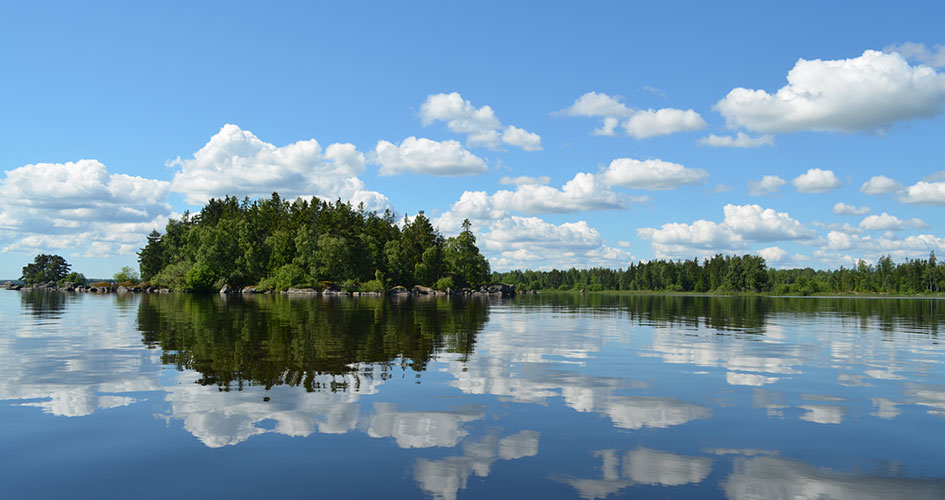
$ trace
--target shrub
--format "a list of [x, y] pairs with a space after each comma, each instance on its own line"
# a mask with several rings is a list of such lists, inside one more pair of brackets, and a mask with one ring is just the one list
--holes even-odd
[[215, 282], [217, 278], [212, 269], [204, 263], [197, 263], [186, 272], [183, 289], [189, 291], [211, 291], [215, 289]]
[[383, 293], [387, 290], [384, 284], [381, 280], [376, 279], [365, 282], [362, 286], [361, 291], [368, 292]]
[[342, 282], [341, 286], [344, 291], [351, 292], [359, 291], [360, 287], [358, 283], [355, 279], [349, 279]]
[[437, 280], [435, 285], [435, 289], [445, 291], [445, 290], [454, 288], [454, 283], [451, 277], [447, 276], [448, 277], [443, 277]]

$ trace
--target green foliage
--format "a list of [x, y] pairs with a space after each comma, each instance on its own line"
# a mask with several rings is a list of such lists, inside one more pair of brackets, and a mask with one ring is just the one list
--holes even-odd
[[149, 235], [147, 245], [137, 253], [138, 257], [140, 276], [145, 281], [149, 280], [155, 275], [167, 264], [166, 259], [167, 256], [164, 250], [160, 233], [154, 230]]
[[444, 291], [446, 290], [455, 288], [453, 280], [451, 277], [447, 276], [437, 280], [435, 285], [435, 289]]
[[357, 281], [353, 279], [349, 279], [342, 282], [341, 285], [342, 290], [349, 292], [353, 292], [360, 291], [361, 287]]
[[137, 283], [140, 281], [140, 277], [137, 271], [136, 271], [129, 266], [123, 266], [120, 272], [116, 273], [113, 277], [116, 282], [121, 283], [129, 282], [133, 283]]
[[629, 268], [616, 270], [601, 268], [541, 271], [519, 270], [492, 274], [492, 281], [514, 284], [520, 290], [542, 289], [575, 290], [616, 290], [741, 293], [746, 292], [773, 293], [781, 295], [808, 295], [828, 293], [858, 294], [862, 293], [899, 294], [935, 293], [945, 291], [945, 264], [938, 263], [933, 251], [927, 260], [913, 259], [896, 265], [889, 256], [881, 257], [875, 267], [862, 260], [852, 269], [842, 267], [836, 270], [792, 269], [768, 269], [764, 258], [755, 255], [727, 256], [718, 255], [700, 262], [696, 259], [684, 261], [655, 260], [630, 264]]
[[375, 279], [366, 282], [361, 286], [361, 290], [364, 292], [383, 293], [387, 290], [384, 284], [381, 280]]
[[79, 285], [85, 285], [87, 281], [86, 277], [81, 273], [75, 272], [71, 272], [62, 279], [57, 284], [61, 285], [65, 283], [73, 283]]
[[457, 237], [447, 240], [444, 258], [448, 272], [460, 286], [476, 287], [487, 282], [489, 278], [490, 267], [485, 257], [481, 255], [477, 246], [475, 236], [470, 229], [471, 225], [468, 219], [465, 219], [462, 226], [463, 230]]
[[212, 291], [216, 289], [216, 285], [217, 275], [211, 267], [202, 263], [198, 263], [189, 269], [186, 273], [184, 279], [184, 284], [183, 289], [187, 291], [203, 292], [208, 291]]
[[276, 271], [273, 276], [267, 278], [260, 281], [257, 287], [263, 289], [279, 291], [283, 291], [293, 287], [301, 288], [306, 287], [312, 287], [313, 283], [302, 268], [295, 264], [285, 264]]
[[382, 290], [391, 285], [412, 286], [416, 284], [432, 285], [440, 278], [450, 276], [456, 281], [458, 275], [474, 283], [487, 281], [488, 265], [475, 247], [475, 237], [467, 229], [456, 239], [473, 244], [464, 246], [463, 260], [480, 265], [477, 272], [456, 272], [463, 267], [446, 263], [446, 243], [422, 211], [411, 219], [406, 217], [402, 231], [397, 225], [390, 210], [380, 214], [339, 201], [332, 203], [316, 199], [287, 202], [274, 192], [272, 197], [255, 201], [230, 197], [212, 200], [195, 216], [187, 212], [179, 219], [169, 221], [163, 235], [153, 232], [138, 255], [142, 278], [173, 289], [211, 290], [223, 285], [239, 286], [254, 284], [273, 289], [306, 286], [325, 281], [336, 283], [378, 281]]
[[34, 262], [23, 267], [21, 279], [28, 284], [32, 284], [50, 282], [57, 282], [64, 278], [68, 275], [71, 266], [66, 261], [63, 257], [56, 255], [41, 254], [34, 257]]

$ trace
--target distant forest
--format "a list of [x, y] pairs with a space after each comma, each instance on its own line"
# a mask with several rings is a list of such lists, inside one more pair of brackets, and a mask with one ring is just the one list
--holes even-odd
[[327, 202], [319, 199], [287, 201], [274, 192], [270, 198], [253, 201], [231, 197], [213, 199], [199, 212], [168, 221], [164, 234], [154, 231], [139, 254], [140, 278], [152, 284], [178, 290], [211, 291], [228, 284], [232, 287], [253, 286], [263, 289], [284, 290], [290, 287], [341, 287], [350, 291], [384, 291], [393, 286], [430, 286], [438, 289], [476, 287], [495, 281], [515, 285], [518, 290], [655, 291], [707, 293], [747, 292], [804, 295], [823, 293], [871, 293], [910, 294], [940, 292], [945, 288], [945, 264], [938, 263], [933, 251], [927, 259], [908, 260], [897, 264], [885, 255], [874, 266], [861, 260], [856, 267], [832, 270], [796, 269], [769, 269], [764, 259], [756, 255], [730, 256], [717, 255], [704, 260], [656, 260], [632, 263], [625, 269], [597, 268], [541, 271], [523, 270], [490, 273], [489, 263], [481, 254], [467, 220], [458, 236], [445, 239], [422, 212], [398, 224], [389, 210], [379, 214], [341, 201]]
[[520, 290], [608, 290], [684, 292], [707, 293], [750, 292], [801, 295], [824, 293], [861, 293], [910, 294], [940, 292], [945, 288], [945, 264], [937, 262], [933, 251], [927, 260], [917, 259], [895, 264], [889, 256], [881, 257], [875, 267], [861, 260], [855, 268], [840, 268], [835, 270], [793, 269], [769, 269], [762, 257], [754, 255], [734, 256], [719, 255], [700, 261], [696, 259], [681, 261], [661, 260], [633, 263], [627, 268], [615, 270], [602, 268], [537, 271], [512, 271], [492, 274], [492, 280], [513, 284]]

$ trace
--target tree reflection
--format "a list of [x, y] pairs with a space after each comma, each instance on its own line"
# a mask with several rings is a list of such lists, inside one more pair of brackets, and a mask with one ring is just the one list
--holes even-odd
[[327, 381], [321, 374], [354, 374], [354, 384], [358, 384], [359, 376], [374, 376], [357, 373], [356, 363], [376, 363], [382, 365], [381, 378], [388, 377], [395, 361], [418, 372], [422, 372], [438, 352], [459, 353], [463, 359], [473, 352], [476, 336], [488, 320], [488, 306], [483, 301], [441, 297], [392, 300], [382, 297], [363, 297], [356, 299], [295, 298], [283, 296], [218, 297], [183, 294], [142, 295], [138, 313], [138, 324], [145, 343], [162, 349], [162, 362], [197, 371], [202, 375], [199, 384], [220, 386], [221, 390], [240, 389], [245, 384], [263, 385], [268, 388], [278, 385], [302, 386], [308, 391], [356, 390], [349, 377], [335, 377]]

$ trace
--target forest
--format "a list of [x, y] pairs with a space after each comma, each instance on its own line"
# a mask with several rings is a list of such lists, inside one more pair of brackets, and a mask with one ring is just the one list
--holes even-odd
[[755, 255], [731, 256], [716, 255], [707, 259], [643, 261], [632, 263], [625, 269], [598, 268], [541, 271], [519, 270], [492, 273], [492, 280], [513, 284], [520, 290], [577, 290], [598, 291], [607, 290], [712, 293], [752, 292], [784, 295], [843, 294], [887, 294], [906, 295], [941, 292], [945, 287], [945, 265], [938, 263], [933, 250], [928, 259], [910, 259], [897, 264], [888, 256], [881, 257], [875, 266], [862, 260], [854, 267], [829, 270], [799, 269], [770, 269], [763, 258]]
[[340, 201], [332, 203], [318, 199], [287, 201], [274, 192], [270, 198], [253, 201], [231, 197], [210, 200], [200, 212], [169, 221], [163, 234], [153, 231], [139, 254], [140, 278], [154, 285], [187, 291], [215, 291], [226, 285], [232, 287], [255, 286], [260, 289], [283, 290], [292, 287], [340, 287], [346, 290], [384, 292], [390, 287], [422, 285], [442, 289], [480, 286], [489, 279], [489, 264], [479, 251], [467, 220], [457, 237], [443, 238], [422, 211], [398, 225], [389, 209], [381, 215]]

